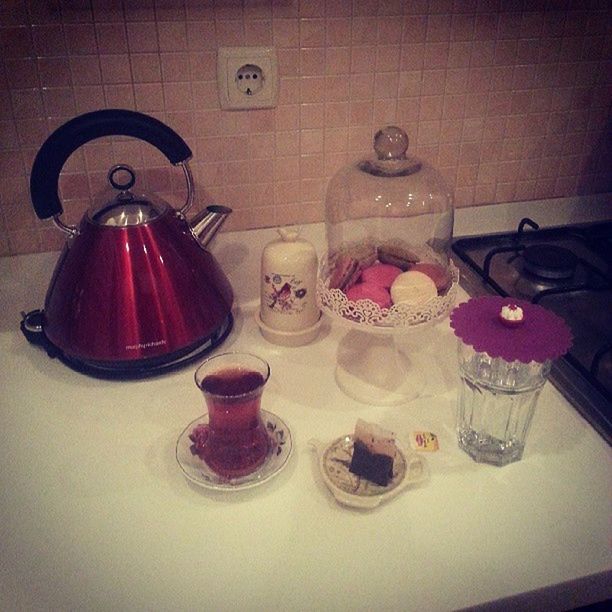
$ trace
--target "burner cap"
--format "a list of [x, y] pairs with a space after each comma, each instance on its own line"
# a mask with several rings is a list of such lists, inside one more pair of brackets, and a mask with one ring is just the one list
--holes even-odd
[[525, 248], [523, 254], [524, 268], [532, 274], [543, 278], [552, 279], [563, 279], [572, 277], [575, 271], [578, 259], [576, 255], [569, 250], [565, 248], [552, 245], [535, 245]]

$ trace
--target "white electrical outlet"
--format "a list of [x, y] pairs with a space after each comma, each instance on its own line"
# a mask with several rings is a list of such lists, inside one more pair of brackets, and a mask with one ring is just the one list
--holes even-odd
[[278, 86], [278, 68], [276, 50], [270, 47], [219, 47], [217, 61], [217, 75], [220, 103], [222, 109], [251, 109], [275, 107], [277, 102]]

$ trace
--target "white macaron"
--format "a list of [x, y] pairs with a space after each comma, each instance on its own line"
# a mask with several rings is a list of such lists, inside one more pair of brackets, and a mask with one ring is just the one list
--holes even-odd
[[405, 303], [413, 306], [422, 305], [432, 298], [437, 296], [438, 294], [435, 282], [427, 275], [418, 271], [407, 271], [397, 276], [390, 288], [391, 297], [394, 304]]

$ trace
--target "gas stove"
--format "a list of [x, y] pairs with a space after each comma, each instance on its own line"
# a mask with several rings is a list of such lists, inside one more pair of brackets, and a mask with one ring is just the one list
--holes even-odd
[[471, 296], [489, 293], [529, 300], [553, 311], [563, 318], [572, 330], [574, 341], [572, 348], [566, 356], [556, 361], [551, 372], [550, 380], [608, 443], [612, 444], [612, 221], [541, 229], [535, 221], [525, 217], [520, 222], [515, 232], [455, 239], [453, 245], [454, 259], [462, 275], [462, 285]]

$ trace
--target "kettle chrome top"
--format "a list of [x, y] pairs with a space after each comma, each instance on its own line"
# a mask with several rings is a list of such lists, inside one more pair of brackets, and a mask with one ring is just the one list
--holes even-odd
[[[133, 168], [126, 164], [119, 164], [112, 167], [107, 174], [110, 185], [119, 193], [113, 192], [111, 197], [107, 198], [108, 189], [98, 198], [100, 202], [94, 202], [87, 213], [90, 221], [96, 224], [119, 227], [144, 224], [149, 222], [166, 212], [169, 204], [152, 194], [136, 194], [131, 190], [136, 181], [136, 174]], [[73, 228], [69, 233], [78, 232], [77, 228]], [[189, 184], [189, 191], [192, 191], [191, 184]]]
[[[164, 214], [171, 206], [153, 193], [135, 193], [131, 190], [136, 182], [136, 172], [129, 164], [117, 164], [110, 168], [107, 177], [111, 186], [120, 193], [113, 192], [110, 198], [107, 190], [92, 204], [87, 214], [89, 220], [93, 223], [106, 226], [122, 227], [145, 224]], [[191, 219], [189, 224], [194, 235], [204, 248], [208, 245], [232, 211], [229, 207], [218, 205], [209, 205]], [[184, 216], [192, 206], [194, 197], [194, 187], [192, 175], [188, 165], [186, 161], [180, 165], [184, 169], [187, 185], [187, 198], [183, 207], [175, 213]], [[53, 219], [60, 229], [70, 236], [76, 236], [79, 231], [77, 227], [64, 225], [56, 214]]]

